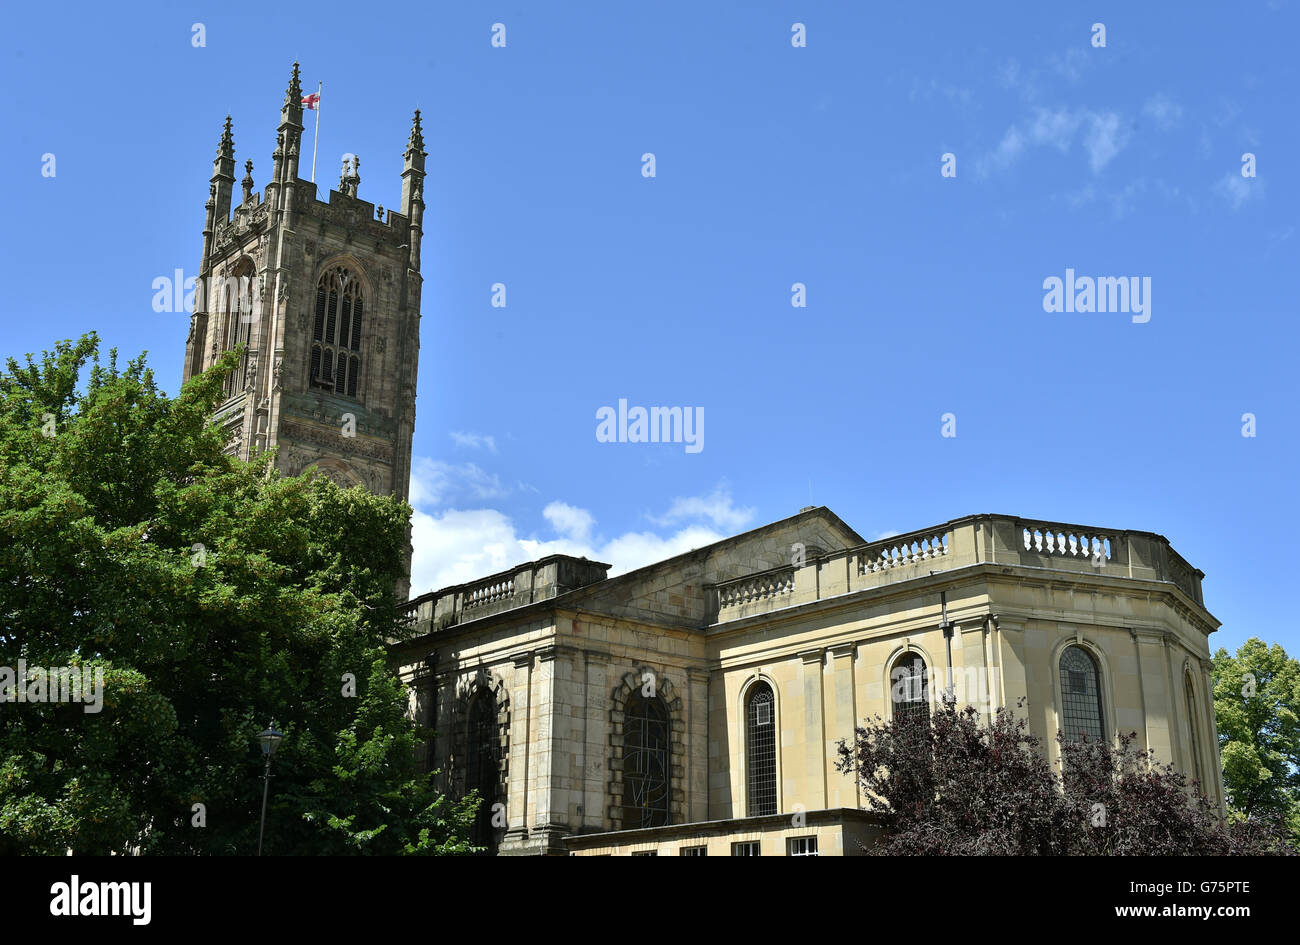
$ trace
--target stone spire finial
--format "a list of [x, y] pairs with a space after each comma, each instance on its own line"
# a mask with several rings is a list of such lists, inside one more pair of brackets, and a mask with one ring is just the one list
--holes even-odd
[[422, 131], [421, 114], [418, 108], [414, 112], [412, 127], [408, 144], [408, 152], [416, 152], [424, 154], [424, 141]]
[[234, 146], [232, 130], [232, 118], [228, 114], [225, 119], [223, 131], [219, 144], [218, 153], [218, 158], [228, 158], [233, 159], [234, 153]]
[[245, 164], [246, 174], [241, 183], [243, 190], [243, 202], [248, 203], [251, 199], [254, 182], [252, 175], [253, 167], [253, 161], [247, 160]]
[[295, 61], [293, 65], [291, 78], [286, 93], [285, 105], [301, 106], [302, 93], [300, 81], [299, 63]]

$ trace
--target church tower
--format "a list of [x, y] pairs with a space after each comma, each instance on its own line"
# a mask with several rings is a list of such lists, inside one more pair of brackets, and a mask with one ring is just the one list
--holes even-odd
[[243, 344], [245, 353], [226, 383], [226, 397], [215, 415], [227, 434], [230, 452], [244, 458], [275, 446], [279, 470], [293, 476], [313, 467], [343, 486], [361, 485], [375, 493], [408, 498], [415, 409], [421, 293], [420, 252], [426, 155], [419, 110], [415, 112], [403, 163], [400, 208], [387, 210], [360, 199], [360, 158], [346, 156], [338, 188], [320, 201], [316, 184], [299, 177], [303, 110], [298, 63], [294, 63], [283, 105], [266, 193], [254, 193], [253, 161], [245, 161], [241, 203], [232, 209], [236, 165], [231, 118], [226, 118], [210, 180], [200, 264], [185, 359], [184, 380], [209, 368], [223, 352]]

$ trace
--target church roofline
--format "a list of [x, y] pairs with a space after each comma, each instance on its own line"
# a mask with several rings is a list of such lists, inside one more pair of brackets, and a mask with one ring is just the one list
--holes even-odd
[[[821, 517], [842, 529], [859, 545], [867, 544], [866, 540], [826, 506], [817, 506], [804, 509], [794, 515], [779, 519], [672, 556], [654, 561], [596, 583], [602, 587], [636, 577], [674, 563], [705, 555], [729, 545], [752, 538], [767, 530], [805, 518]], [[432, 590], [409, 601], [408, 606], [470, 587], [506, 578], [527, 567], [536, 567], [558, 559], [585, 562], [608, 569], [613, 565], [564, 554], [555, 554], [534, 560], [525, 561], [502, 570], [458, 584]], [[580, 589], [598, 586], [593, 584]]]
[[468, 581], [435, 589], [409, 600], [404, 606], [409, 607], [446, 595], [464, 591], [468, 588], [473, 588], [483, 584], [507, 580], [522, 570], [530, 568], [535, 570], [547, 564], [562, 560], [581, 563], [587, 566], [607, 570], [613, 565], [590, 559], [584, 556], [574, 556], [560, 553], [556, 553], [533, 560], [527, 560], [497, 572], [472, 579]]
[[[865, 542], [826, 507], [816, 507], [606, 579], [607, 565], [556, 555], [423, 596], [406, 605], [414, 621], [419, 611], [430, 617], [433, 631], [495, 617], [517, 617], [521, 610], [535, 606], [603, 609], [602, 601], [616, 600], [622, 588], [650, 588], [660, 574], [677, 572], [684, 596], [698, 597], [694, 584], [705, 597], [701, 615], [696, 604], [678, 604], [679, 612], [668, 613], [646, 598], [644, 607], [634, 607], [639, 619], [658, 615], [686, 625], [714, 626], [885, 585], [912, 582], [939, 567], [948, 574], [975, 564], [1037, 572], [1089, 574], [1102, 567], [1106, 576], [1176, 584], [1195, 608], [1206, 613], [1200, 588], [1204, 574], [1184, 559], [1163, 536], [1153, 532], [1078, 526], [1016, 516], [984, 513], [960, 517], [915, 531]], [[720, 581], [709, 574], [707, 562], [716, 552], [802, 519], [819, 521], [835, 528], [845, 540], [839, 548], [824, 549], [809, 545], [807, 559], [761, 567]], [[541, 574], [546, 563], [557, 560], [578, 562], [578, 572]], [[627, 608], [616, 605], [609, 613], [629, 615]], [[1104, 557], [1097, 564], [1098, 541]]]

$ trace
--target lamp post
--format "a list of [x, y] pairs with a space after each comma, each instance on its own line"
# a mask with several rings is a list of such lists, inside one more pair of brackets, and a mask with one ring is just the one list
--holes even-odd
[[264, 788], [261, 817], [261, 821], [259, 829], [258, 856], [262, 856], [262, 848], [265, 823], [271, 764], [272, 759], [283, 737], [282, 733], [275, 729], [273, 724], [260, 734], [258, 738], [265, 757], [264, 782]]
[[947, 614], [946, 597], [946, 590], [941, 595], [941, 627], [946, 641], [947, 657], [947, 685], [943, 694], [943, 702], [949, 707], [955, 706], [956, 701], [952, 655], [952, 641], [955, 629], [955, 625], [949, 622]]

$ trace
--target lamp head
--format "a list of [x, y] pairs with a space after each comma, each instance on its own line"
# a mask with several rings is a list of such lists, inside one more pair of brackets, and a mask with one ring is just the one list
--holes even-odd
[[275, 729], [273, 724], [260, 734], [259, 733], [258, 739], [261, 745], [263, 753], [269, 757], [274, 755], [283, 737], [282, 733]]

